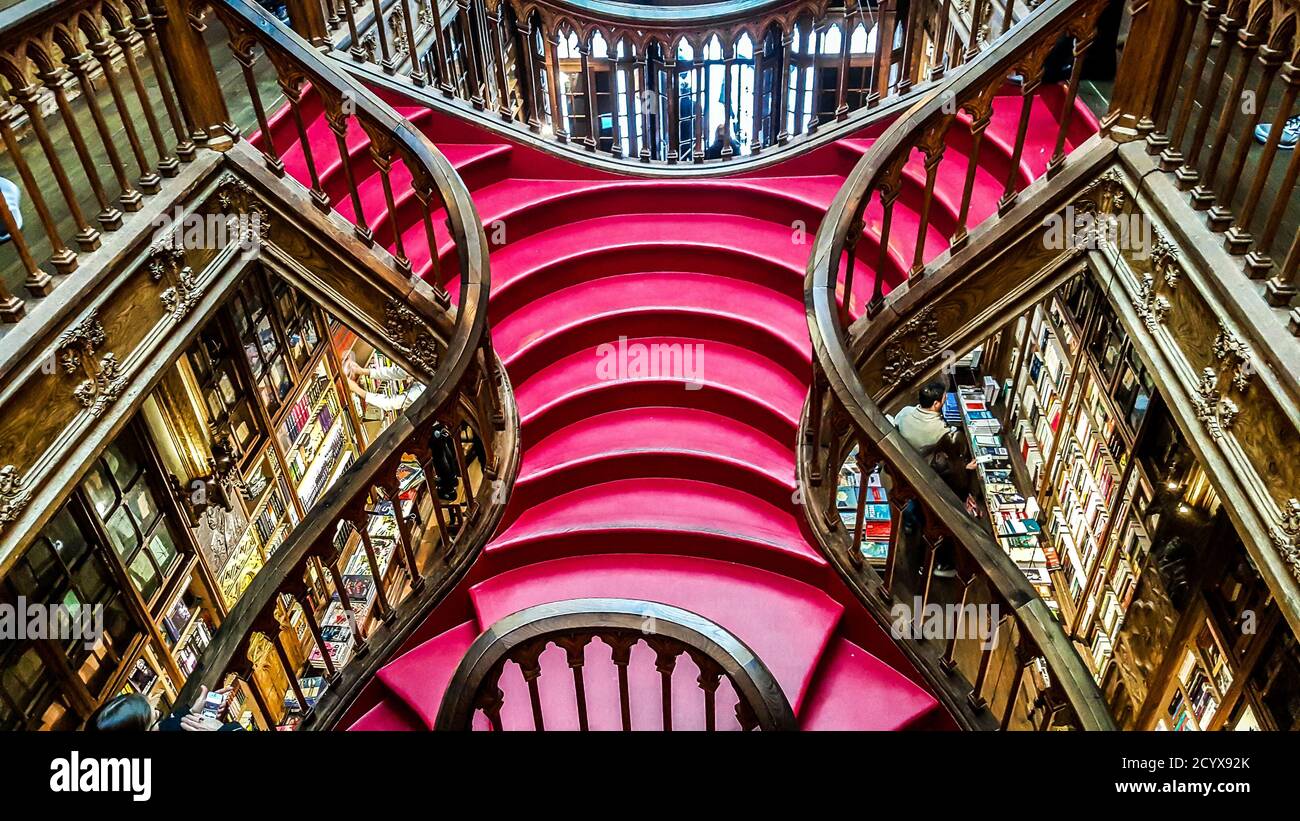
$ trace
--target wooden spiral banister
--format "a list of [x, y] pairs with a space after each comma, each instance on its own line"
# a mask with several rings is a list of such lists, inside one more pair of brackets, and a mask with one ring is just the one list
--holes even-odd
[[[313, 42], [331, 42], [345, 64], [376, 67], [375, 78], [429, 99], [458, 101], [500, 123], [512, 123], [556, 148], [604, 161], [684, 170], [706, 160], [715, 121], [738, 138], [739, 149], [728, 141], [708, 163], [751, 163], [759, 153], [795, 142], [804, 149], [823, 132], [840, 132], [863, 124], [851, 114], [882, 111], [978, 53], [989, 31], [1007, 30], [1016, 18], [1014, 1], [980, 0], [973, 5], [877, 0], [778, 0], [677, 4], [667, 8], [601, 0], [461, 0], [446, 5], [433, 0], [291, 0], [288, 13], [298, 31]], [[753, 67], [753, 82], [742, 88], [740, 65]], [[440, 18], [433, 9], [447, 7]]]
[[[1018, 715], [1037, 728], [1113, 729], [1106, 704], [1089, 671], [1042, 600], [991, 534], [970, 517], [956, 496], [887, 419], [857, 373], [846, 302], [840, 295], [852, 293], [856, 250], [863, 237], [866, 210], [880, 234], [874, 289], [863, 324], [887, 321], [894, 314], [884, 307], [906, 297], [907, 283], [884, 295], [888, 248], [902, 245], [913, 283], [924, 276], [936, 254], [925, 249], [935, 182], [952, 129], [970, 129], [970, 165], [958, 171], [966, 180], [956, 224], [943, 254], [970, 241], [969, 210], [981, 137], [996, 104], [1008, 99], [1020, 105], [1019, 128], [999, 212], [1015, 204], [1021, 185], [1017, 170], [1026, 135], [1031, 97], [1038, 89], [1046, 55], [1063, 35], [1074, 39], [1076, 59], [1066, 94], [1067, 105], [1047, 174], [1052, 174], [1070, 161], [1062, 149], [1082, 64], [1103, 0], [1058, 0], [1044, 4], [896, 121], [862, 158], [835, 199], [817, 235], [805, 282], [806, 311], [814, 348], [814, 382], [803, 418], [799, 466], [806, 513], [822, 547], [849, 585], [879, 615], [895, 602], [996, 606], [999, 616], [992, 648], [981, 638], [961, 638], [955, 631], [939, 648], [908, 638], [903, 643], [963, 725], [1008, 727]], [[883, 577], [868, 565], [857, 548], [863, 525], [862, 495], [852, 533], [845, 531], [836, 508], [836, 476], [841, 463], [855, 457], [865, 476], [881, 464], [893, 508], [890, 556]], [[916, 240], [890, 236], [892, 206], [900, 196], [903, 171], [908, 162], [920, 162], [926, 184], [920, 205], [921, 222]], [[901, 510], [912, 499], [925, 511], [918, 562], [913, 562], [905, 546]], [[955, 547], [956, 585], [935, 585], [936, 555], [940, 541]], [[1020, 75], [1019, 96], [995, 97], [1011, 75]], [[899, 382], [922, 375], [927, 363], [917, 363]]]
[[611, 648], [618, 681], [622, 730], [632, 730], [628, 668], [633, 646], [644, 641], [654, 653], [661, 684], [662, 724], [652, 729], [673, 730], [673, 673], [679, 657], [687, 656], [699, 670], [698, 684], [705, 730], [717, 728], [716, 693], [724, 677], [737, 695], [736, 718], [742, 730], [796, 730], [797, 724], [791, 706], [767, 667], [742, 641], [715, 623], [689, 611], [659, 603], [624, 599], [594, 598], [561, 601], [530, 607], [499, 620], [478, 637], [469, 648], [448, 685], [436, 719], [435, 730], [470, 730], [480, 710], [493, 730], [501, 730], [504, 693], [499, 686], [508, 661], [518, 666], [527, 684], [534, 730], [545, 730], [538, 680], [543, 672], [539, 658], [551, 643], [564, 650], [573, 677], [577, 723], [581, 730], [589, 729], [585, 664], [585, 650], [596, 638]]
[[[257, 50], [269, 57], [287, 101], [311, 172], [311, 202], [328, 211], [340, 195], [352, 199], [354, 235], [410, 279], [411, 307], [442, 306], [426, 318], [441, 335], [419, 358], [435, 367], [423, 394], [384, 431], [303, 519], [264, 567], [222, 623], [179, 696], [179, 704], [195, 699], [199, 686], [219, 687], [236, 677], [246, 683], [267, 725], [274, 724], [276, 709], [253, 680], [252, 650], [271, 647], [299, 704], [306, 705], [286, 646], [293, 638], [285, 623], [299, 613], [324, 664], [329, 693], [308, 714], [303, 726], [328, 726], [395, 643], [459, 580], [495, 527], [517, 466], [516, 419], [509, 388], [485, 327], [489, 277], [487, 242], [466, 188], [441, 153], [420, 133], [357, 82], [339, 72], [318, 51], [289, 32], [262, 9], [244, 0], [223, 0], [211, 7], [230, 32], [230, 44], [243, 69], [261, 135], [258, 143], [270, 171], [283, 176], [283, 165], [251, 69]], [[421, 282], [398, 238], [391, 257], [377, 245], [376, 219], [397, 220], [391, 169], [400, 161], [409, 172], [411, 191], [423, 213], [432, 271], [423, 272], [434, 284], [434, 298], [421, 302]], [[316, 172], [299, 107], [307, 90], [319, 96], [337, 141], [347, 192], [326, 192]], [[368, 619], [358, 619], [340, 574], [339, 557], [349, 540], [358, 540], [375, 580], [375, 609]], [[348, 128], [361, 127], [370, 139], [370, 171], [383, 176], [387, 214], [366, 215], [357, 196], [358, 160], [344, 148]], [[334, 596], [348, 612], [355, 649], [346, 668], [331, 658], [315, 613]], [[382, 505], [392, 505], [398, 525], [395, 551], [386, 572], [382, 571], [368, 532], [369, 517]], [[448, 229], [455, 244], [460, 290], [453, 310], [438, 271], [438, 237]], [[455, 453], [455, 478], [438, 476], [430, 444], [435, 429], [448, 433]], [[403, 508], [401, 475], [413, 458], [426, 476], [407, 513]], [[435, 230], [431, 215], [443, 211], [446, 227]]]

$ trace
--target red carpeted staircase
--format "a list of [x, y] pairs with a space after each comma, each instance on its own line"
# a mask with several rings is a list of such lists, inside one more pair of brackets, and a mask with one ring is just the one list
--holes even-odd
[[[495, 621], [528, 606], [572, 598], [610, 597], [663, 602], [706, 616], [746, 642], [772, 671], [805, 729], [910, 729], [954, 726], [889, 637], [860, 607], [813, 545], [795, 498], [795, 439], [812, 365], [802, 297], [803, 275], [819, 220], [854, 164], [884, 128], [879, 125], [758, 171], [730, 177], [690, 180], [629, 178], [595, 170], [497, 136], [450, 116], [390, 96], [390, 102], [434, 141], [470, 187], [492, 246], [490, 316], [493, 339], [514, 387], [521, 420], [522, 465], [505, 520], [466, 580], [367, 687], [343, 725], [356, 729], [431, 728], [448, 680], [472, 640]], [[860, 315], [878, 275], [888, 287], [902, 281], [913, 257], [925, 171], [919, 157], [906, 168], [906, 185], [893, 214], [889, 268], [874, 272], [880, 211], [872, 206], [849, 302], [851, 315]], [[994, 213], [1009, 171], [1020, 102], [998, 105], [981, 150], [970, 225]], [[926, 242], [926, 260], [941, 252], [954, 228], [965, 172], [968, 143], [949, 144]], [[337, 148], [313, 94], [303, 108], [324, 188], [345, 217], [353, 214]], [[1051, 154], [1062, 94], [1051, 88], [1036, 98], [1019, 172], [1024, 182], [1041, 174]], [[572, 683], [561, 651], [553, 646], [542, 658], [547, 729], [576, 728]], [[401, 231], [416, 272], [427, 277], [432, 267], [417, 202], [410, 194], [399, 197], [397, 226], [385, 218], [370, 226], [385, 246]], [[634, 728], [660, 729], [659, 686], [652, 655], [642, 644], [632, 663]], [[587, 649], [587, 695], [594, 727], [618, 727], [617, 690], [599, 672], [609, 653], [597, 642]], [[366, 214], [383, 214], [383, 191], [363, 133], [355, 128], [348, 141]], [[289, 173], [306, 183], [309, 173], [291, 120], [283, 111], [271, 126]], [[520, 676], [505, 676], [505, 726], [533, 727]], [[454, 248], [435, 214], [448, 290], [456, 294]], [[636, 370], [636, 347], [657, 345], [671, 367]], [[1076, 145], [1096, 130], [1096, 119], [1080, 107], [1068, 140]], [[700, 726], [699, 707], [674, 703], [674, 728]], [[406, 193], [409, 173], [394, 171], [394, 190]], [[680, 662], [674, 675], [694, 679], [690, 664]]]

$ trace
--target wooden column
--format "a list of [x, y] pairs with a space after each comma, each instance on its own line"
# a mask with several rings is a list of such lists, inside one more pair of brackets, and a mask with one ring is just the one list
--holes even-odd
[[314, 46], [326, 50], [331, 48], [323, 7], [320, 0], [287, 0], [286, 4], [291, 27], [294, 31]]
[[1182, 68], [1168, 64], [1169, 55], [1175, 51], [1176, 22], [1183, 9], [1182, 0], [1134, 0], [1132, 7], [1132, 20], [1127, 42], [1118, 69], [1110, 109], [1101, 122], [1101, 132], [1115, 141], [1125, 142], [1143, 137], [1153, 129], [1157, 100], [1161, 84], [1170, 81], [1174, 71]]
[[179, 96], [184, 116], [193, 140], [213, 150], [224, 151], [232, 147], [237, 130], [231, 119], [203, 36], [206, 26], [201, 19], [191, 18], [189, 0], [152, 0], [156, 5], [154, 16], [164, 57], [178, 88], [185, 90]]

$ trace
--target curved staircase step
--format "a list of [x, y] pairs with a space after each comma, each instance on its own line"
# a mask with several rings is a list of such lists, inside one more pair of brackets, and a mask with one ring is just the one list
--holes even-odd
[[469, 592], [480, 624], [491, 624], [507, 615], [538, 604], [575, 598], [602, 597], [639, 599], [677, 606], [708, 618], [737, 636], [764, 662], [782, 688], [798, 716], [819, 660], [839, 621], [842, 606], [819, 589], [773, 573], [738, 564], [680, 555], [609, 554], [596, 556], [573, 557], [532, 564], [497, 575], [474, 586]]
[[935, 729], [948, 726], [947, 717], [934, 697], [903, 675], [848, 639], [837, 637], [827, 650], [800, 719], [801, 730], [856, 730], [869, 731], [920, 729]]

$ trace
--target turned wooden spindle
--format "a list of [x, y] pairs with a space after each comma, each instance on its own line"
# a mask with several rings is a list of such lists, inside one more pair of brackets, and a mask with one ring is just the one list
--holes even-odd
[[[13, 129], [14, 118], [19, 115], [20, 109], [16, 106], [6, 104], [4, 112], [0, 112], [0, 135], [41, 223], [52, 251], [50, 263], [58, 274], [68, 274], [77, 268], [77, 256], [65, 244], [35, 176], [25, 158]], [[85, 223], [78, 208], [77, 215], [80, 219], [79, 228]]]

